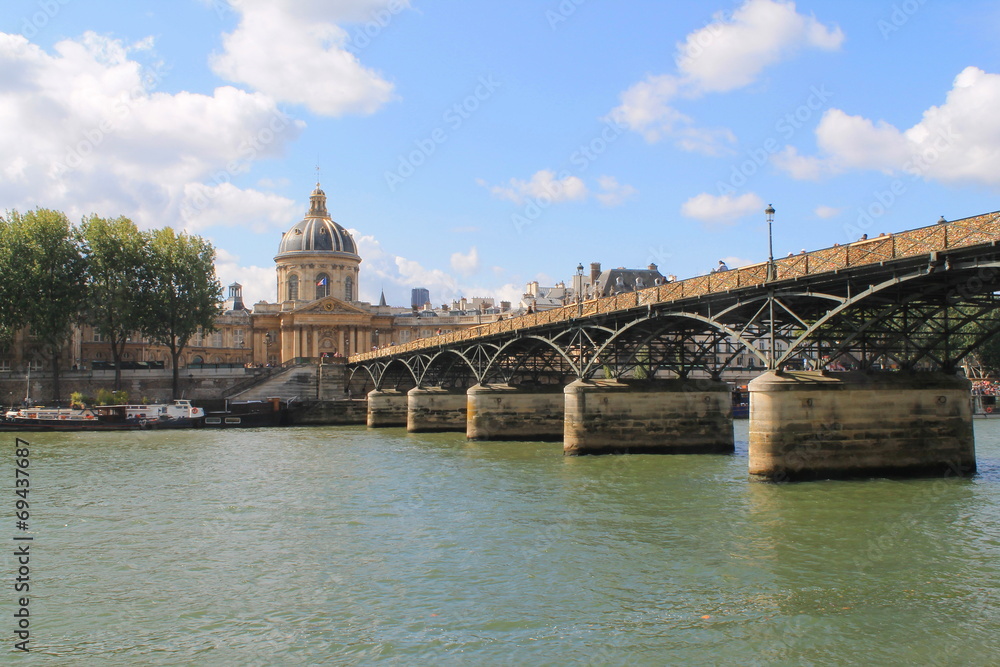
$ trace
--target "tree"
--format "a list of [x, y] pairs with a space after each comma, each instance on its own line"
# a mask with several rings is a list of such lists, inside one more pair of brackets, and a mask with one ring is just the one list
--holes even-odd
[[214, 321], [221, 308], [222, 288], [214, 269], [215, 248], [201, 237], [175, 233], [170, 227], [147, 233], [147, 254], [144, 264], [150, 276], [143, 293], [145, 305], [142, 310], [143, 333], [170, 350], [173, 373], [172, 393], [174, 398], [179, 398], [179, 359], [190, 338], [200, 329], [210, 331], [214, 329]]
[[52, 398], [55, 403], [60, 399], [60, 356], [87, 299], [85, 276], [85, 261], [82, 255], [79, 235], [62, 212], [40, 208], [22, 215], [16, 211], [10, 211], [4, 221], [3, 241], [12, 255], [1, 261], [9, 263], [4, 273], [5, 290], [14, 293], [2, 295], [12, 299], [13, 315], [5, 314], [6, 324], [18, 328], [26, 325], [42, 356], [49, 361], [53, 375]]
[[143, 326], [142, 311], [145, 302], [144, 295], [148, 274], [144, 265], [146, 258], [146, 238], [131, 220], [124, 216], [113, 219], [103, 218], [94, 215], [84, 221], [81, 227], [84, 254], [87, 260], [88, 278], [91, 299], [87, 307], [86, 318], [109, 344], [115, 368], [114, 387], [116, 391], [121, 389], [121, 360], [128, 337]]

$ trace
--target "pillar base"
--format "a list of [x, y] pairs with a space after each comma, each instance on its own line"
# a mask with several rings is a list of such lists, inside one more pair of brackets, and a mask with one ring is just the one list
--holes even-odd
[[563, 439], [565, 399], [562, 386], [514, 386], [503, 384], [490, 385], [475, 385], [467, 391], [468, 413], [466, 434], [469, 440], [496, 441], [528, 440], [533, 441], [559, 441]]
[[570, 455], [631, 453], [676, 454], [732, 453], [734, 449], [730, 388], [726, 383], [707, 380], [636, 380], [616, 381], [612, 380], [576, 381], [565, 387], [564, 453]]
[[870, 477], [913, 477], [969, 475], [976, 469], [970, 398], [970, 381], [953, 375], [935, 372], [836, 372], [825, 375], [814, 371], [767, 373], [750, 382], [749, 471], [752, 476], [771, 481], [786, 481]]
[[367, 426], [371, 428], [392, 427], [405, 427], [407, 423], [407, 394], [394, 390], [374, 390], [368, 393]]
[[467, 413], [467, 397], [465, 389], [447, 389], [439, 387], [416, 387], [408, 392], [407, 397], [406, 427], [408, 432], [431, 432], [466, 431]]

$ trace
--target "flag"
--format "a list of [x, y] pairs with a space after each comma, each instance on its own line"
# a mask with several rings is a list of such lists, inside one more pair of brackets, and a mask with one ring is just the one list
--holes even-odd
[[327, 283], [327, 277], [325, 276], [317, 282], [317, 286], [325, 286]]

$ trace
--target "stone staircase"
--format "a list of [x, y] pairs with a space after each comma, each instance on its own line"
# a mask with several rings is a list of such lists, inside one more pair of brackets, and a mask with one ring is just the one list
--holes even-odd
[[317, 398], [318, 373], [316, 365], [306, 363], [292, 366], [277, 373], [273, 374], [248, 388], [226, 397], [231, 400], [249, 401], [262, 400], [273, 397], [279, 397], [283, 399], [291, 399], [308, 400]]
[[345, 389], [345, 367], [343, 363], [329, 363], [322, 366], [307, 362], [294, 365], [265, 377], [248, 387], [240, 388], [226, 397], [231, 400], [249, 401], [264, 400], [274, 397], [285, 399], [312, 400], [340, 400], [346, 398]]

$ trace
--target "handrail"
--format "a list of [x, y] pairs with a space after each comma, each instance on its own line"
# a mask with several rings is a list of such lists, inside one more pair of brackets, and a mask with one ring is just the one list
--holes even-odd
[[[1000, 241], [1000, 211], [970, 217], [830, 247], [774, 260], [775, 280], [787, 280], [849, 268]], [[583, 318], [636, 307], [663, 303], [741, 288], [760, 286], [768, 281], [768, 262], [762, 262], [735, 269], [703, 275], [631, 292], [586, 301], [582, 303]], [[579, 317], [580, 305], [573, 304], [536, 313], [514, 317], [472, 328], [413, 341], [378, 350], [351, 355], [347, 362], [353, 363], [446, 345], [454, 342], [529, 329], [540, 325], [573, 320]]]

